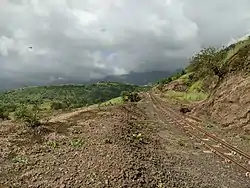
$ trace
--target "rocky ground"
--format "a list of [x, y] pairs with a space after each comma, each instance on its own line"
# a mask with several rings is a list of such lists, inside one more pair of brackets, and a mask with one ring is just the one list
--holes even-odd
[[88, 188], [121, 187], [125, 188], [140, 187], [169, 188], [173, 187], [186, 188], [214, 188], [221, 187], [236, 188], [250, 188], [250, 180], [232, 167], [227, 164], [222, 163], [221, 159], [211, 154], [203, 153], [204, 148], [191, 140], [175, 127], [168, 125], [162, 116], [149, 101], [142, 101], [141, 103], [84, 110], [56, 117], [41, 127], [34, 129], [28, 128], [23, 125], [11, 122], [1, 122], [0, 127], [0, 187], [42, 187], [61, 187], [79, 187]]

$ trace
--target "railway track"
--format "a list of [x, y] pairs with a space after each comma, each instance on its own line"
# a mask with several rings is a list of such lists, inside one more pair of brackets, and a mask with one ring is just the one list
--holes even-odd
[[226, 162], [234, 164], [240, 168], [245, 173], [246, 177], [250, 177], [250, 155], [243, 151], [235, 147], [229, 143], [224, 140], [219, 138], [215, 135], [210, 133], [200, 126], [201, 122], [191, 123], [193, 122], [188, 121], [186, 116], [178, 112], [163, 104], [163, 101], [151, 93], [149, 93], [149, 98], [152, 102], [155, 107], [164, 115], [168, 122], [176, 125], [186, 134], [193, 139], [198, 141], [207, 148], [210, 149], [206, 152], [210, 153], [214, 153], [224, 159]]

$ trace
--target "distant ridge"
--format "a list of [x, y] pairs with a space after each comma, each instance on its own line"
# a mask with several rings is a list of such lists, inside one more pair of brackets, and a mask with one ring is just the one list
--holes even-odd
[[8, 90], [13, 89], [20, 88], [28, 86], [34, 86], [51, 85], [72, 84], [91, 84], [102, 81], [116, 82], [123, 83], [138, 85], [146, 85], [152, 83], [154, 83], [163, 78], [169, 77], [173, 74], [178, 70], [174, 71], [159, 71], [137, 72], [130, 72], [129, 74], [119, 75], [110, 75], [105, 77], [101, 79], [93, 79], [88, 81], [84, 81], [80, 78], [76, 79], [70, 78], [58, 79], [50, 82], [48, 81], [46, 82], [41, 79], [41, 81], [37, 82], [28, 82], [17, 80], [19, 81], [13, 80], [14, 81], [6, 80], [0, 80], [0, 91]]

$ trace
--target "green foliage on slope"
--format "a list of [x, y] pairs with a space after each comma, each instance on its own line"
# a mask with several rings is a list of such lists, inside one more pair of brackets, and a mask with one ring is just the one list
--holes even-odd
[[119, 97], [122, 91], [127, 91], [131, 92], [136, 90], [145, 89], [135, 85], [124, 84], [109, 82], [101, 82], [96, 84], [88, 85], [69, 85], [53, 86], [31, 87], [0, 93], [0, 106], [3, 112], [18, 112], [24, 105], [27, 110], [33, 111], [34, 106], [39, 106], [39, 111], [43, 111], [63, 109], [68, 109], [81, 107], [104, 102], [116, 97]]
[[220, 82], [227, 74], [239, 71], [248, 72], [250, 71], [250, 63], [249, 59], [250, 55], [250, 38], [248, 37], [247, 39], [231, 45], [225, 48], [218, 49], [211, 47], [203, 49], [198, 53], [193, 56], [190, 60], [189, 66], [186, 68], [186, 72], [193, 74], [191, 79], [193, 83], [199, 80], [203, 80], [213, 76], [217, 76]]
[[244, 40], [231, 45], [227, 47], [219, 48], [210, 47], [203, 49], [191, 58], [189, 64], [185, 70], [171, 77], [161, 80], [158, 84], [158, 88], [164, 88], [164, 84], [170, 84], [178, 82], [186, 86], [186, 91], [167, 91], [166, 94], [168, 97], [182, 100], [193, 101], [201, 100], [206, 99], [215, 87], [218, 86], [225, 77], [230, 74], [239, 72], [243, 73], [248, 74], [250, 73], [250, 36]]
[[192, 91], [183, 92], [173, 91], [168, 91], [165, 93], [166, 97], [167, 97], [171, 99], [175, 99], [183, 102], [188, 102], [199, 101], [203, 100], [207, 98], [207, 94], [203, 92], [194, 91], [190, 92]]

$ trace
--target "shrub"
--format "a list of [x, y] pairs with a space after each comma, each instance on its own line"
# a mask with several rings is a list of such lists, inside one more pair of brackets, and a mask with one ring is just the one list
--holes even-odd
[[61, 102], [59, 102], [53, 101], [51, 104], [51, 109], [55, 110], [64, 109], [66, 108], [66, 105]]
[[141, 99], [138, 93], [136, 92], [123, 92], [122, 91], [121, 96], [123, 100], [123, 101], [128, 102], [126, 101], [133, 102], [137, 102], [141, 100]]
[[4, 109], [0, 109], [0, 119], [7, 120], [11, 119], [9, 117], [9, 112], [7, 111], [2, 110]]
[[27, 126], [32, 127], [32, 128], [37, 127], [41, 125], [41, 123], [39, 119], [38, 114], [39, 110], [38, 105], [36, 105], [30, 110], [26, 107], [28, 106], [23, 106], [16, 111], [15, 114], [14, 113], [16, 119], [19, 120], [23, 121]]
[[15, 111], [14, 115], [16, 120], [22, 120], [26, 118], [28, 109], [27, 110], [27, 106], [24, 106], [24, 105], [20, 107]]

